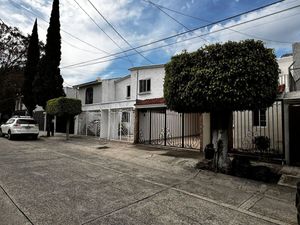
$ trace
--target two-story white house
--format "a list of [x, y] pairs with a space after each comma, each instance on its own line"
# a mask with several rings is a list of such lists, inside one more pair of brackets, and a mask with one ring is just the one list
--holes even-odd
[[[163, 88], [165, 72], [164, 65], [152, 65], [130, 68], [130, 75], [119, 78], [98, 80], [74, 86], [78, 91], [78, 98], [81, 99], [83, 106], [81, 115], [77, 116], [75, 124], [75, 133], [86, 135], [94, 135], [107, 140], [118, 140], [139, 143], [170, 146], [188, 148], [203, 149], [204, 145], [209, 143], [209, 115], [204, 116], [201, 114], [182, 114], [168, 110], [163, 99]], [[207, 131], [203, 136], [204, 129]]]
[[130, 69], [130, 75], [118, 78], [108, 79], [97, 79], [94, 81], [74, 86], [78, 91], [78, 97], [82, 102], [82, 109], [83, 113], [77, 117], [75, 124], [75, 130], [77, 134], [82, 134], [99, 136], [104, 139], [115, 140], [133, 141], [134, 125], [134, 112], [137, 99], [161, 98], [163, 94], [164, 65], [153, 65], [151, 66], [135, 67]]

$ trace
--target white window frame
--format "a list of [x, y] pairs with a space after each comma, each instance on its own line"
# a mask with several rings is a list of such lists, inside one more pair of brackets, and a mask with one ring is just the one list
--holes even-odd
[[[139, 80], [139, 94], [146, 94], [151, 92], [151, 79], [143, 79]], [[149, 91], [148, 88], [148, 81], [149, 83]], [[143, 81], [144, 83], [143, 85], [141, 84]], [[144, 90], [141, 89], [143, 88]]]

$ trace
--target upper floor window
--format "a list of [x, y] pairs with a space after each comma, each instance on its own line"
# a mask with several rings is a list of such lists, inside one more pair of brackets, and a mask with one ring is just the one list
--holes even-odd
[[85, 104], [93, 104], [93, 89], [94, 88], [90, 87], [86, 89]]
[[130, 98], [131, 94], [131, 88], [129, 84], [126, 89], [127, 90], [126, 95], [127, 98]]
[[141, 93], [150, 92], [151, 90], [151, 80], [149, 79], [145, 79], [147, 80], [140, 80], [139, 83], [139, 93]]
[[266, 110], [264, 109], [260, 109], [262, 110], [254, 110], [253, 113], [253, 126], [261, 126], [265, 127], [266, 125]]

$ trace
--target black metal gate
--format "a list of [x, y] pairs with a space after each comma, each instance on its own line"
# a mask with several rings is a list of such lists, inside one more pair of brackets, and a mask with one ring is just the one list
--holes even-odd
[[199, 113], [179, 113], [163, 108], [161, 109], [144, 109], [139, 111], [139, 143], [157, 145], [176, 147], [184, 148], [197, 149], [201, 149], [202, 127], [202, 115]]

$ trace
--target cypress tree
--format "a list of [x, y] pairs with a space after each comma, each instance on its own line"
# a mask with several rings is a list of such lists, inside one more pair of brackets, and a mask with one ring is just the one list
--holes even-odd
[[35, 97], [37, 104], [41, 106], [45, 109], [48, 100], [59, 97], [65, 96], [63, 89], [63, 79], [60, 73], [60, 69], [59, 67], [61, 59], [61, 40], [60, 29], [59, 6], [59, 0], [54, 0], [53, 2], [52, 9], [49, 26], [47, 33], [46, 43], [45, 50], [45, 54], [42, 58], [39, 67], [39, 72], [37, 77], [34, 82], [34, 87]]
[[24, 82], [22, 90], [23, 98], [23, 102], [25, 105], [30, 116], [32, 116], [33, 110], [34, 110], [36, 106], [36, 102], [34, 97], [33, 96], [33, 82], [37, 74], [39, 60], [40, 58], [40, 52], [38, 35], [37, 24], [37, 20], [35, 20], [35, 21], [29, 43], [27, 54], [27, 59], [26, 66], [24, 72]]
[[[63, 89], [63, 79], [60, 73], [60, 69], [59, 67], [61, 59], [61, 42], [60, 27], [59, 4], [59, 0], [53, 0], [52, 10], [50, 18], [49, 26], [47, 32], [46, 44], [45, 49], [45, 55], [43, 56], [39, 65], [39, 72], [37, 77], [34, 82], [34, 93], [37, 104], [43, 107], [44, 111], [46, 109], [46, 105], [48, 100], [59, 97], [65, 96]], [[51, 116], [47, 116], [47, 136], [50, 136]]]

